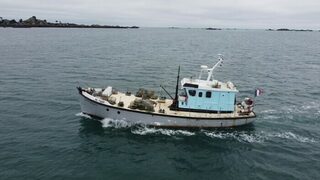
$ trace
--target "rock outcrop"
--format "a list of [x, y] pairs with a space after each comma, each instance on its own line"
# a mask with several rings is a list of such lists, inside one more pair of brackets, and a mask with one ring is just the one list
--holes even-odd
[[291, 29], [285, 28], [282, 28], [278, 29], [266, 29], [266, 31], [296, 31], [307, 32], [311, 32], [314, 30], [306, 29]]
[[66, 28], [126, 28], [124, 29], [131, 28], [140, 28], [136, 26], [121, 26], [101, 25], [93, 24], [95, 25], [86, 25], [70, 23], [63, 23], [59, 21], [57, 21], [54, 23], [48, 22], [45, 20], [37, 19], [36, 16], [33, 16], [25, 20], [19, 19], [21, 20], [17, 21], [13, 19], [12, 20], [4, 19], [1, 16], [0, 19], [0, 27], [8, 27], [21, 28], [40, 27], [44, 27], [51, 28], [49, 27]]

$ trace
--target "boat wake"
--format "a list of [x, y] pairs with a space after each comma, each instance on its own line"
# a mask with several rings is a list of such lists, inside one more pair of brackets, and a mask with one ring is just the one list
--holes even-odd
[[306, 137], [290, 132], [291, 131], [285, 132], [265, 132], [263, 131], [252, 134], [248, 134], [248, 133], [244, 131], [240, 131], [240, 132], [235, 131], [230, 133], [226, 132], [204, 132], [205, 135], [212, 138], [223, 139], [234, 139], [240, 142], [255, 143], [263, 143], [269, 141], [276, 140], [274, 139], [290, 140], [299, 142], [304, 143], [314, 143], [317, 141], [313, 138], [310, 138]]
[[175, 130], [169, 129], [155, 128], [151, 128], [144, 126], [145, 127], [138, 128], [131, 131], [133, 134], [144, 135], [155, 134], [159, 134], [169, 136], [175, 136], [179, 135], [186, 136], [192, 136], [197, 134], [194, 132], [189, 131], [185, 130]]
[[169, 129], [157, 128], [147, 127], [146, 125], [142, 124], [135, 123], [135, 124], [127, 122], [128, 121], [122, 120], [115, 120], [110, 118], [106, 118], [102, 120], [101, 119], [102, 127], [107, 128], [111, 128], [120, 129], [129, 128], [131, 129], [131, 133], [139, 135], [146, 135], [157, 134], [171, 136], [178, 135], [191, 136], [196, 134], [193, 132], [188, 131], [184, 130], [175, 130]]
[[214, 130], [183, 130], [173, 129], [159, 128], [149, 127], [142, 124], [131, 124], [123, 120], [115, 120], [107, 118], [102, 120], [102, 126], [106, 128], [130, 128], [131, 134], [141, 135], [145, 136], [146, 135], [154, 135], [177, 136], [189, 136], [204, 135], [207, 137], [214, 139], [223, 139], [236, 140], [240, 142], [249, 143], [262, 143], [278, 139], [279, 140], [288, 140], [295, 141], [303, 143], [314, 143], [317, 141], [313, 138], [311, 138], [300, 135], [294, 133], [289, 131], [285, 132], [263, 132], [265, 131], [250, 133], [247, 131], [234, 131], [228, 132], [230, 131]]
[[[296, 141], [302, 143], [313, 143], [318, 142], [314, 138], [308, 137], [303, 136], [289, 131], [281, 132], [267, 132], [263, 131], [257, 132], [250, 132], [242, 130], [243, 131], [229, 130], [185, 130], [175, 129], [157, 128], [145, 126], [144, 124], [136, 124], [130, 123], [124, 120], [117, 120], [109, 118], [106, 118], [100, 121], [103, 128], [128, 129], [129, 129], [132, 134], [145, 136], [148, 135], [161, 135], [177, 137], [178, 136], [195, 136], [200, 135], [198, 136], [204, 135], [209, 138], [214, 139], [237, 140], [235, 141], [246, 143], [264, 143], [270, 141], [279, 140], [283, 140]], [[76, 116], [80, 116], [86, 118], [93, 119], [90, 116], [82, 113], [77, 113]]]
[[316, 114], [320, 107], [320, 102], [307, 102], [309, 103], [305, 103], [300, 106], [298, 106], [294, 105], [285, 107], [287, 106], [282, 107], [282, 111], [283, 113], [292, 114], [302, 114], [306, 115], [311, 114]]
[[273, 133], [267, 134], [267, 137], [272, 138], [278, 138], [292, 140], [296, 140], [296, 141], [305, 143], [306, 142], [314, 143], [316, 142], [314, 138], [310, 138], [298, 135], [291, 132], [284, 132], [282, 133]]
[[311, 101], [313, 102], [304, 103], [300, 105], [298, 105], [282, 106], [281, 108], [275, 109], [268, 109], [260, 111], [259, 113], [264, 115], [268, 115], [285, 114], [318, 114], [319, 112], [320, 106], [320, 102], [319, 102]]
[[217, 132], [219, 131], [215, 132], [216, 131], [210, 132], [204, 132], [204, 134], [208, 137], [215, 139], [234, 139], [240, 142], [255, 143], [262, 143], [264, 142], [264, 138], [262, 136], [254, 134], [248, 134], [245, 132]]
[[102, 121], [101, 119], [102, 127], [107, 128], [111, 127], [116, 128], [126, 128], [131, 127], [134, 125], [126, 121], [122, 120], [116, 120], [109, 118], [104, 118]]

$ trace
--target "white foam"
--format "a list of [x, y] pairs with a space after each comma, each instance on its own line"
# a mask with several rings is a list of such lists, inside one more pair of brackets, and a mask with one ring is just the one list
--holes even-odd
[[240, 132], [235, 131], [230, 133], [228, 132], [218, 132], [212, 131], [214, 132], [204, 132], [205, 135], [211, 138], [226, 139], [234, 139], [240, 142], [255, 143], [263, 143], [266, 141], [273, 140], [271, 139], [278, 138], [292, 140], [293, 140], [304, 143], [312, 143], [316, 142], [314, 138], [310, 138], [295, 134], [291, 132], [266, 132], [262, 131], [254, 134], [248, 134], [248, 133], [244, 131]]
[[281, 108], [281, 111], [286, 114], [299, 113], [299, 114], [303, 112], [303, 111], [295, 106], [285, 106]]
[[74, 115], [79, 116], [89, 119], [92, 119], [92, 117], [88, 115], [81, 112]]
[[309, 103], [304, 103], [298, 106], [299, 105], [295, 105], [284, 107], [281, 108], [284, 114], [285, 113], [289, 114], [293, 113], [297, 113], [302, 114], [309, 113], [313, 111], [317, 111], [320, 107], [320, 102], [307, 102]]
[[217, 138], [224, 139], [228, 137], [226, 136], [230, 135], [228, 133], [224, 133], [218, 132], [219, 133], [213, 132], [204, 132], [205, 135], [212, 138]]
[[252, 134], [248, 134], [244, 132], [240, 132], [234, 131], [236, 132], [227, 133], [229, 132], [204, 132], [205, 135], [212, 138], [224, 139], [228, 139], [228, 138], [237, 140], [237, 141], [241, 142], [256, 143], [260, 143], [264, 141], [264, 140], [260, 135]]
[[184, 130], [176, 130], [168, 129], [154, 128], [144, 127], [140, 127], [131, 131], [134, 134], [142, 135], [155, 134], [160, 134], [168, 136], [180, 135], [189, 136], [195, 135], [195, 133], [193, 132], [188, 131]]
[[265, 119], [279, 119], [280, 117], [273, 115], [268, 115], [263, 118]]
[[266, 139], [262, 136], [258, 134], [248, 134], [242, 133], [244, 134], [240, 134], [238, 138], [238, 141], [242, 141], [250, 143], [263, 143], [265, 140]]
[[273, 109], [269, 109], [267, 110], [262, 110], [260, 113], [272, 114], [277, 112], [277, 111]]
[[[216, 131], [212, 131], [202, 130], [199, 132], [204, 134], [208, 137], [215, 139], [215, 138], [220, 139], [234, 139], [240, 142], [253, 143], [262, 143], [271, 139], [276, 138], [291, 140], [294, 140], [303, 143], [313, 143], [317, 141], [314, 138], [310, 138], [295, 134], [289, 131], [287, 132], [264, 132], [264, 131], [253, 133], [249, 133], [245, 131], [236, 131], [230, 132]], [[158, 134], [169, 136], [193, 136], [199, 133], [184, 130], [166, 129], [158, 128], [154, 128], [148, 127], [142, 124], [133, 124], [127, 121], [123, 120], [115, 120], [110, 118], [106, 118], [102, 120], [101, 119], [102, 127], [109, 128], [109, 127], [118, 128], [125, 128], [132, 127], [138, 125], [137, 127], [131, 129], [131, 133], [139, 135], [143, 135]], [[86, 117], [84, 118], [92, 119], [92, 117], [88, 115], [81, 112], [76, 114], [76, 116]], [[278, 118], [275, 116], [267, 116], [267, 118]]]
[[116, 128], [126, 128], [133, 127], [131, 131], [134, 134], [143, 135], [156, 134], [160, 134], [168, 136], [180, 135], [185, 136], [191, 136], [196, 134], [193, 132], [188, 131], [184, 130], [177, 130], [169, 129], [155, 128], [147, 127], [146, 125], [137, 123], [134, 124], [124, 120], [117, 120], [109, 118], [104, 118], [102, 121], [101, 119], [102, 127], [107, 128], [111, 128], [109, 127]]
[[127, 128], [132, 126], [132, 124], [127, 122], [128, 121], [122, 120], [116, 120], [109, 118], [104, 118], [102, 121], [101, 119], [102, 127], [109, 128], [107, 127], [120, 128]]
[[267, 136], [272, 137], [281, 138], [283, 139], [296, 140], [296, 141], [305, 143], [306, 142], [310, 142], [312, 143], [316, 142], [314, 138], [310, 138], [295, 134], [291, 132], [284, 132], [282, 133], [271, 133]]
[[302, 109], [306, 110], [315, 109], [319, 109], [320, 107], [320, 102], [310, 102], [310, 103], [302, 105]]

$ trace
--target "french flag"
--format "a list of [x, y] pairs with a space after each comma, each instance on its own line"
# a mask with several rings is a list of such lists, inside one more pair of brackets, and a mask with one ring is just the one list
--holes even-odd
[[255, 97], [262, 95], [262, 93], [264, 93], [263, 89], [259, 88], [258, 87], [255, 91]]

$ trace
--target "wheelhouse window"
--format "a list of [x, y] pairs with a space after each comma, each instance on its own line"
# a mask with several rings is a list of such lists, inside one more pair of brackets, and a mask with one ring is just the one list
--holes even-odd
[[202, 97], [202, 92], [199, 92], [198, 96], [201, 97]]
[[211, 98], [212, 92], [211, 91], [207, 91], [206, 94], [206, 98]]
[[182, 96], [187, 96], [187, 94], [186, 89], [183, 89], [182, 93], [181, 91], [179, 95]]
[[196, 90], [190, 90], [188, 91], [190, 96], [195, 96], [196, 94]]

